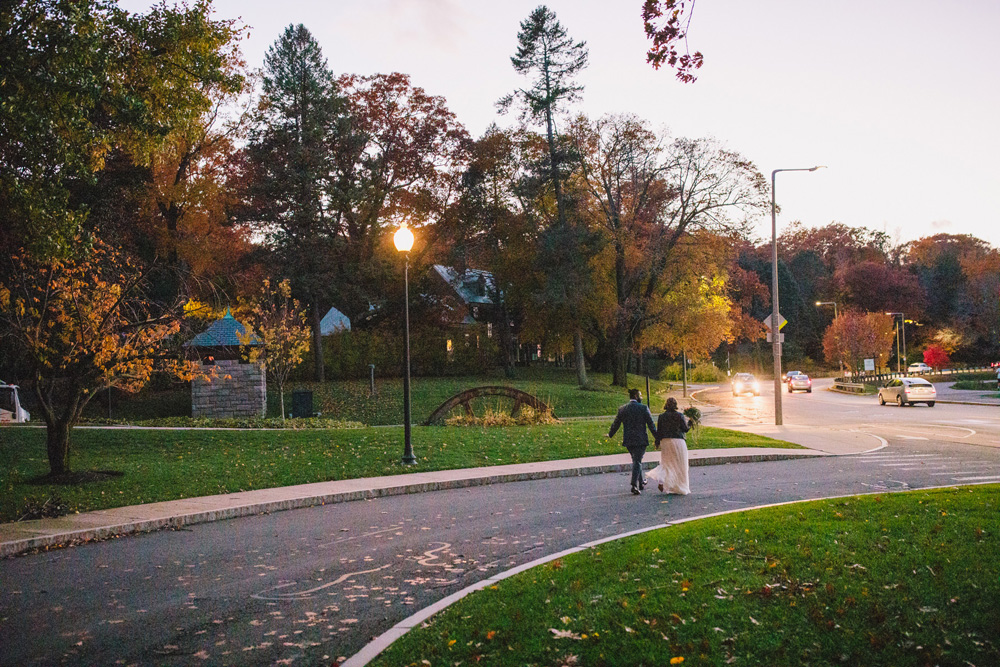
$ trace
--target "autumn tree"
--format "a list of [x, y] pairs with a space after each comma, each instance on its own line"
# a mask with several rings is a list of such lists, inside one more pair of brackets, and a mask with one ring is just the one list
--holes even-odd
[[[721, 264], [714, 258], [729, 251], [724, 244], [715, 244], [712, 239], [740, 232], [747, 216], [766, 207], [766, 183], [751, 162], [709, 140], [679, 139], [665, 144], [643, 121], [631, 116], [610, 116], [593, 123], [582, 119], [574, 125], [574, 138], [580, 161], [579, 174], [589, 197], [586, 209], [605, 234], [608, 255], [603, 270], [613, 295], [614, 303], [602, 356], [613, 374], [613, 384], [626, 384], [626, 362], [631, 343], [641, 337], [643, 330], [668, 318], [662, 305], [669, 302], [671, 289], [682, 286], [691, 277], [676, 270], [682, 266], [703, 276], [705, 267]], [[699, 267], [697, 262], [687, 261], [694, 256], [704, 260]]]
[[861, 261], [841, 268], [834, 276], [835, 291], [843, 304], [862, 311], [901, 311], [913, 317], [922, 316], [926, 302], [926, 295], [916, 276], [909, 270], [883, 262]]
[[211, 107], [204, 86], [238, 87], [242, 80], [227, 65], [238, 30], [232, 21], [213, 21], [207, 0], [174, 7], [159, 4], [146, 14], [128, 14], [110, 0], [89, 0], [69, 3], [52, 0], [29, 0], [0, 6], [0, 61], [4, 66], [0, 84], [0, 139], [0, 246], [11, 253], [23, 244], [46, 256], [66, 256], [100, 193], [94, 191], [95, 178], [116, 153], [139, 165], [149, 165], [149, 158], [172, 128]]
[[442, 97], [428, 94], [405, 74], [343, 75], [338, 84], [346, 99], [353, 135], [347, 149], [339, 157], [331, 201], [337, 237], [341, 242], [335, 293], [339, 308], [352, 318], [368, 312], [369, 304], [384, 297], [381, 286], [398, 282], [389, 278], [398, 261], [387, 232], [405, 221], [418, 234], [418, 243], [411, 254], [411, 264], [418, 265], [427, 249], [435, 246], [436, 224], [458, 197], [460, 179], [468, 159], [469, 137]]
[[949, 366], [951, 362], [949, 354], [938, 344], [931, 344], [924, 350], [923, 357], [925, 363], [935, 369], [940, 369]]
[[285, 421], [284, 387], [290, 373], [301, 363], [310, 343], [310, 333], [305, 312], [301, 310], [299, 302], [291, 297], [290, 281], [285, 279], [273, 286], [269, 279], [265, 279], [260, 292], [254, 300], [246, 319], [249, 329], [246, 336], [240, 336], [240, 342], [245, 345], [244, 354], [250, 363], [263, 363], [268, 379], [278, 386], [281, 409], [281, 419]]
[[883, 313], [863, 313], [849, 310], [840, 312], [827, 329], [823, 338], [823, 348], [827, 362], [833, 364], [842, 360], [854, 374], [864, 371], [864, 359], [874, 359], [876, 368], [882, 367], [888, 360], [895, 338], [895, 333], [892, 317]]
[[525, 174], [525, 167], [533, 138], [523, 131], [501, 129], [492, 124], [469, 148], [469, 162], [462, 176], [459, 198], [437, 224], [441, 259], [461, 270], [472, 267], [489, 270], [493, 277], [490, 296], [496, 307], [490, 311], [502, 368], [508, 377], [514, 377], [516, 355], [514, 335], [536, 311], [530, 304], [539, 287], [536, 265], [538, 226], [530, 213], [532, 206], [519, 186]]
[[938, 234], [913, 241], [904, 247], [903, 265], [915, 274], [926, 293], [927, 301], [923, 323], [930, 325], [931, 329], [952, 328], [957, 330], [973, 344], [969, 348], [955, 354], [968, 357], [975, 362], [983, 351], [999, 348], [997, 336], [989, 334], [998, 330], [998, 287], [1000, 279], [996, 270], [1000, 263], [998, 251], [982, 240], [970, 235]]
[[[77, 240], [82, 249], [73, 258], [41, 260], [22, 250], [9, 259], [0, 286], [0, 330], [4, 335], [4, 344], [18, 351], [30, 371], [28, 381], [41, 408], [47, 431], [47, 450], [51, 476], [56, 477], [70, 473], [70, 432], [90, 400], [100, 391], [113, 387], [126, 391], [136, 391], [146, 383], [158, 362], [165, 361], [164, 341], [178, 330], [176, 312], [153, 303], [144, 295], [149, 286], [145, 274], [126, 258], [98, 240], [85, 247], [83, 238]], [[178, 362], [170, 365], [175, 372], [186, 374], [188, 369]]]
[[522, 111], [522, 120], [543, 124], [548, 152], [547, 179], [552, 188], [556, 211], [543, 247], [551, 251], [541, 260], [550, 268], [546, 274], [551, 283], [543, 286], [547, 302], [560, 304], [568, 313], [568, 319], [575, 326], [574, 337], [575, 362], [578, 382], [581, 386], [587, 384], [580, 316], [581, 302], [585, 297], [588, 271], [583, 253], [566, 252], [565, 244], [587, 243], [589, 238], [576, 219], [570, 220], [567, 200], [564, 192], [566, 175], [563, 168], [569, 163], [565, 142], [560, 141], [556, 124], [557, 116], [565, 110], [566, 105], [578, 99], [583, 87], [576, 82], [574, 77], [588, 65], [588, 51], [585, 42], [572, 40], [552, 11], [541, 4], [520, 25], [517, 50], [511, 61], [517, 74], [530, 78], [530, 87], [518, 90], [500, 100], [499, 107], [504, 112], [516, 102]]

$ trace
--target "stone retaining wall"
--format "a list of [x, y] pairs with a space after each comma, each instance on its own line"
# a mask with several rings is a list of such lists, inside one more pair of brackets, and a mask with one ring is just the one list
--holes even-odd
[[263, 364], [242, 363], [237, 360], [216, 360], [213, 366], [200, 365], [200, 370], [209, 375], [214, 371], [214, 377], [196, 377], [192, 382], [192, 417], [224, 418], [243, 417], [264, 417], [266, 410], [266, 376]]

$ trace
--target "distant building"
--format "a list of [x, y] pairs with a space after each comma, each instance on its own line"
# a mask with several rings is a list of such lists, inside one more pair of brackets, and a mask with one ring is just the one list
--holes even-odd
[[239, 337], [246, 337], [247, 329], [235, 319], [227, 307], [225, 315], [184, 345], [187, 357], [198, 363], [200, 373], [192, 380], [192, 417], [228, 418], [239, 417], [263, 417], [266, 413], [266, 375], [263, 363], [249, 363], [242, 358], [240, 347], [255, 346], [262, 344], [254, 335], [244, 344]]
[[342, 331], [351, 331], [351, 323], [350, 319], [335, 307], [331, 307], [321, 321], [320, 326], [320, 333], [324, 336], [333, 334]]
[[493, 322], [492, 314], [496, 306], [492, 297], [497, 293], [494, 279], [491, 273], [487, 271], [472, 269], [461, 271], [442, 265], [433, 265], [433, 271], [441, 280], [445, 288], [441, 292], [440, 305], [446, 310], [448, 322], [464, 324], [485, 323]]

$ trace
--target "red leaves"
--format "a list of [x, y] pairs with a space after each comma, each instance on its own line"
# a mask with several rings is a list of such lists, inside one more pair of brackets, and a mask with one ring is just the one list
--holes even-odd
[[[655, 69], [659, 69], [664, 63], [675, 70], [677, 79], [685, 83], [693, 83], [696, 79], [692, 71], [700, 68], [703, 63], [703, 56], [700, 52], [690, 53], [687, 49], [687, 35], [696, 0], [646, 0], [643, 6], [642, 15], [646, 36], [654, 42], [647, 53], [647, 60]], [[678, 44], [684, 41], [685, 54], [678, 53]]]

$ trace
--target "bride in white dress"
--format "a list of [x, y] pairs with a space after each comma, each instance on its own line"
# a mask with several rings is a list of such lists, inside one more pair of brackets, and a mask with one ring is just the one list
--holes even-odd
[[683, 414], [679, 412], [676, 399], [669, 397], [664, 407], [664, 412], [659, 415], [657, 426], [657, 439], [661, 460], [660, 464], [648, 474], [648, 478], [655, 479], [658, 483], [658, 489], [662, 492], [684, 495], [690, 494], [689, 478], [688, 453], [684, 434], [691, 428], [692, 424]]

